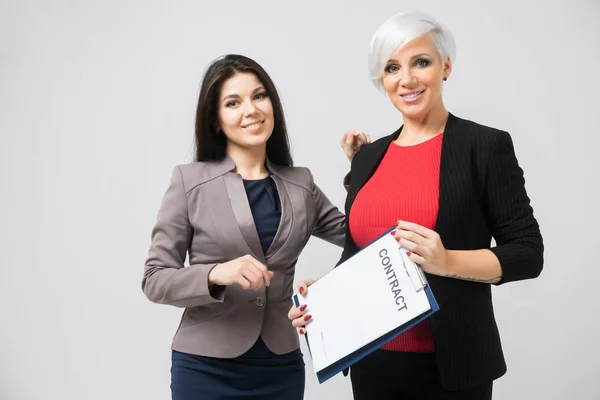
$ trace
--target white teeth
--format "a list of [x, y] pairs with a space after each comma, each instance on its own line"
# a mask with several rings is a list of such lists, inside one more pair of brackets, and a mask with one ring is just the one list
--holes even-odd
[[404, 98], [407, 99], [412, 99], [416, 97], [422, 93], [422, 92], [423, 91], [407, 95], [403, 95]]
[[246, 126], [246, 128], [250, 128], [252, 129], [256, 128], [260, 126], [260, 123], [256, 123]]

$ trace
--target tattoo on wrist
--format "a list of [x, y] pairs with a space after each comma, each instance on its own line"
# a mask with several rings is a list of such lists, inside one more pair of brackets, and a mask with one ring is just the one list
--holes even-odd
[[474, 278], [472, 277], [465, 277], [453, 274], [446, 275], [447, 278], [450, 278], [462, 280], [473, 282], [486, 283], [496, 283], [500, 281], [502, 277], [500, 276], [490, 279], [487, 280]]

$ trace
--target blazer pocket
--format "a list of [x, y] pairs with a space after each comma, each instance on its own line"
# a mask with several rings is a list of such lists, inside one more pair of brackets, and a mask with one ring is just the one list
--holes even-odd
[[221, 316], [227, 311], [227, 306], [223, 303], [214, 303], [210, 304], [196, 307], [186, 308], [183, 315], [180, 327], [182, 328], [198, 324], [199, 323], [205, 322]]

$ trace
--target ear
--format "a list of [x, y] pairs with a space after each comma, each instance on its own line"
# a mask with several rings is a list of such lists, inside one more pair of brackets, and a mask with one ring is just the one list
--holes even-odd
[[446, 79], [451, 75], [452, 69], [452, 63], [449, 56], [447, 56], [443, 66], [443, 75]]

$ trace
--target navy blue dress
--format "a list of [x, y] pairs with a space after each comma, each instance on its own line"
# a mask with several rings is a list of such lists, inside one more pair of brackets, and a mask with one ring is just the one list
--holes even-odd
[[[171, 384], [172, 400], [227, 400], [240, 399], [273, 400], [303, 400], [305, 381], [304, 361], [300, 349], [281, 355], [274, 354], [268, 349], [260, 336], [256, 343], [244, 354], [236, 358], [230, 359], [208, 357], [172, 351]], [[280, 201], [275, 183], [271, 178], [243, 181], [264, 254], [267, 251], [276, 234], [280, 222], [281, 214]]]

